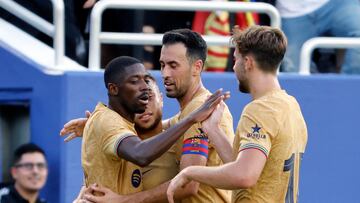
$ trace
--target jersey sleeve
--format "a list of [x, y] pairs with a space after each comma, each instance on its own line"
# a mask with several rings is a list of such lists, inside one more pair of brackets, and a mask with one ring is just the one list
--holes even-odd
[[259, 124], [253, 120], [248, 117], [245, 116], [241, 118], [241, 123], [238, 129], [238, 132], [240, 136], [240, 147], [238, 152], [240, 152], [247, 149], [256, 149], [260, 151], [267, 157], [268, 157], [271, 147], [271, 140], [269, 135], [267, 134], [265, 129], [263, 129], [262, 125]]
[[265, 109], [260, 105], [255, 104], [245, 109], [240, 120], [237, 131], [238, 136], [240, 136], [240, 145], [238, 153], [245, 150], [250, 149], [255, 149], [261, 151], [268, 158], [272, 145], [271, 141], [278, 130], [278, 125], [275, 121], [271, 112]]
[[130, 136], [136, 136], [136, 133], [129, 124], [124, 121], [120, 117], [112, 115], [108, 116], [103, 116], [99, 118], [99, 121], [95, 127], [99, 132], [102, 136], [100, 138], [101, 148], [105, 154], [114, 159], [119, 159], [119, 156], [117, 152], [118, 151], [117, 149], [121, 142], [121, 141]]

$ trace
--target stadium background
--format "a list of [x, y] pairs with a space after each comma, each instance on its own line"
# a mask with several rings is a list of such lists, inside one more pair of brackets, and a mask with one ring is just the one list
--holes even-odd
[[[27, 108], [29, 113], [30, 131], [29, 140], [38, 144], [45, 149], [49, 163], [49, 177], [46, 185], [41, 194], [51, 202], [60, 203], [71, 202], [77, 194], [82, 183], [82, 175], [80, 159], [81, 140], [79, 139], [66, 144], [58, 134], [62, 126], [66, 121], [75, 117], [81, 117], [86, 109], [92, 110], [98, 101], [106, 102], [106, 96], [102, 72], [78, 71], [48, 72], [40, 65], [18, 53], [4, 42], [0, 40], [0, 106], [6, 107], [10, 106]], [[360, 159], [358, 147], [360, 140], [359, 132], [360, 118], [360, 76], [327, 74], [303, 76], [296, 74], [283, 74], [279, 76], [282, 87], [298, 99], [308, 126], [309, 141], [303, 158], [300, 179], [300, 203], [323, 202], [359, 202], [357, 193], [359, 188], [358, 183], [360, 179]], [[203, 73], [203, 80], [206, 87], [212, 91], [221, 87], [231, 92], [231, 98], [227, 101], [234, 118], [234, 126], [235, 128], [244, 105], [250, 101], [249, 97], [238, 92], [235, 76], [231, 73]], [[165, 98], [164, 116], [168, 117], [175, 114], [178, 110], [176, 100]], [[3, 149], [7, 145], [5, 137], [10, 135], [3, 134], [0, 126], [0, 167], [0, 172], [4, 173], [3, 161], [6, 155]], [[152, 71], [162, 91], [163, 87], [159, 71]]]

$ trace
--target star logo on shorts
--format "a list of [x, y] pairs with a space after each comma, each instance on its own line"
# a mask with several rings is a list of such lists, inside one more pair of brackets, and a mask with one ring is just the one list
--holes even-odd
[[260, 127], [256, 124], [253, 128], [252, 126], [253, 132], [254, 133], [261, 133], [259, 132], [261, 128], [262, 127]]

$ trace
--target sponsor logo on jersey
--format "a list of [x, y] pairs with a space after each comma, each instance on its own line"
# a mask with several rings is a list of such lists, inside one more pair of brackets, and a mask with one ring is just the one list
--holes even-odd
[[252, 128], [252, 133], [248, 133], [246, 136], [249, 138], [262, 139], [266, 139], [266, 135], [264, 134], [262, 134], [260, 133], [261, 127], [256, 124], [255, 125], [255, 126], [250, 128]]
[[131, 180], [132, 186], [136, 188], [140, 186], [142, 177], [141, 178], [141, 173], [139, 169], [135, 169], [132, 174]]

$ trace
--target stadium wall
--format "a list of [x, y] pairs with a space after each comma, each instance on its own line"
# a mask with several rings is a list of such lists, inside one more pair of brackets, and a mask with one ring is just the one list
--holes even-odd
[[[45, 149], [49, 163], [49, 177], [46, 185], [42, 192], [43, 196], [53, 203], [70, 203], [76, 196], [82, 183], [82, 174], [80, 160], [81, 140], [78, 139], [69, 143], [64, 143], [63, 138], [59, 137], [59, 131], [67, 120], [77, 117], [82, 117], [86, 109], [92, 110], [98, 101], [107, 102], [102, 72], [67, 72], [60, 74], [47, 74], [36, 64], [0, 46], [0, 104], [22, 101], [28, 102], [30, 109], [31, 141], [36, 143]], [[360, 137], [358, 132], [360, 109], [360, 77], [356, 76], [334, 75], [319, 75], [303, 76], [286, 74], [280, 76], [280, 81], [283, 87], [290, 94], [295, 96], [301, 105], [308, 128], [309, 138], [307, 148], [303, 158], [300, 183], [300, 203], [321, 202], [357, 202], [358, 183], [360, 179], [360, 158], [357, 145], [360, 141]], [[206, 87], [212, 91], [221, 87], [232, 92], [231, 98], [227, 101], [234, 118], [234, 128], [236, 126], [243, 108], [250, 100], [249, 96], [238, 93], [238, 85], [233, 74], [229, 73], [219, 74], [203, 73], [203, 81]], [[164, 96], [164, 116], [169, 117], [177, 113], [178, 107], [175, 99], [169, 99]], [[161, 91], [164, 92], [159, 71], [152, 74], [157, 78]]]

